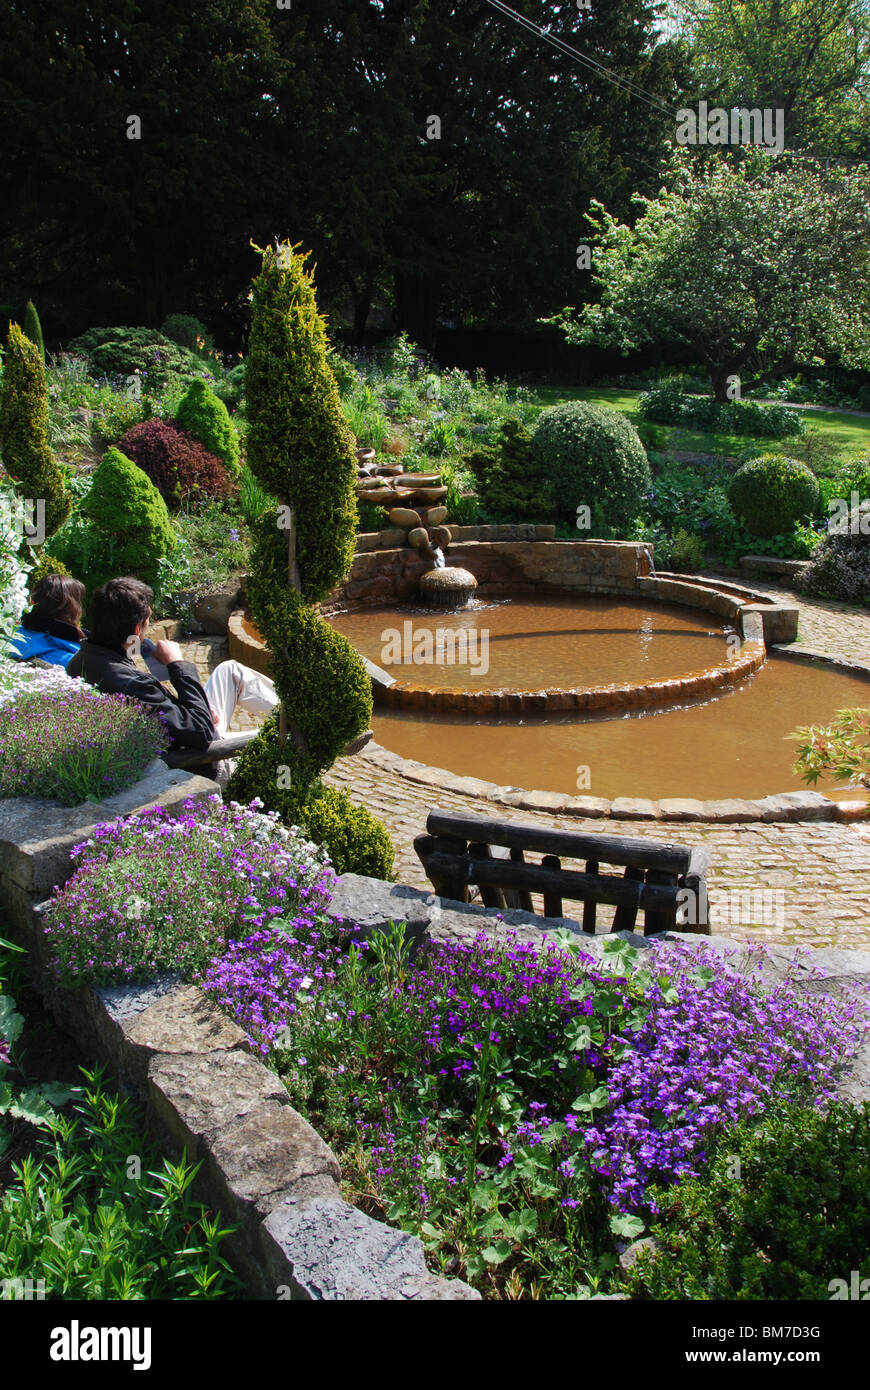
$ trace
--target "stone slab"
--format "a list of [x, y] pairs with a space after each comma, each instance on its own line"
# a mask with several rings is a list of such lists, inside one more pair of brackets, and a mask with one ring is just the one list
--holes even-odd
[[179, 811], [189, 797], [198, 802], [219, 791], [216, 783], [181, 769], [171, 769], [161, 760], [155, 759], [140, 779], [129, 788], [100, 803], [84, 803], [71, 807], [62, 806], [56, 801], [34, 798], [13, 798], [0, 801], [0, 883], [5, 877], [29, 894], [34, 901], [46, 898], [54, 885], [63, 885], [71, 875], [70, 852], [73, 846], [87, 839], [94, 825], [127, 816], [147, 806], [159, 805], [170, 811]]
[[437, 1280], [426, 1268], [423, 1247], [418, 1238], [373, 1221], [338, 1197], [298, 1202], [287, 1200], [270, 1213], [260, 1228], [265, 1279], [272, 1282], [276, 1290], [288, 1285], [295, 1299], [357, 1301], [455, 1299], [480, 1302], [480, 1294], [458, 1281]]
[[656, 820], [660, 819], [659, 803], [648, 799], [622, 797], [612, 800], [610, 808], [610, 813], [613, 818], [619, 818], [629, 820]]
[[662, 819], [671, 821], [690, 822], [703, 820], [705, 816], [704, 802], [689, 798], [664, 798], [658, 803]]

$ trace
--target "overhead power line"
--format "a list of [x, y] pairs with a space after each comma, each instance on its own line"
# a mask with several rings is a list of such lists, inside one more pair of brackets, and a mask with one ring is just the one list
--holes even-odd
[[510, 7], [501, 0], [485, 0], [495, 9], [508, 17], [539, 39], [554, 47], [594, 73], [619, 86], [651, 107], [664, 112], [670, 116], [676, 117], [676, 110], [657, 98], [651, 96], [635, 83], [601, 64], [595, 59], [583, 54], [559, 38], [551, 34]]

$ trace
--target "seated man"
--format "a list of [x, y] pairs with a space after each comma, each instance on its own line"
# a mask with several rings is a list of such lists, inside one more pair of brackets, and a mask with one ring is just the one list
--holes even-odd
[[85, 597], [85, 586], [71, 575], [48, 574], [35, 586], [32, 596], [32, 608], [22, 616], [20, 627], [11, 639], [9, 653], [12, 658], [24, 661], [40, 658], [44, 662], [66, 668], [74, 656], [78, 654], [84, 635], [79, 626]]
[[[153, 599], [151, 588], [133, 577], [110, 580], [93, 594], [90, 611], [92, 628], [78, 655], [71, 660], [68, 672], [89, 682], [105, 693], [121, 693], [161, 712], [170, 735], [172, 749], [204, 750], [217, 736], [224, 737], [237, 705], [254, 712], [269, 712], [279, 703], [272, 681], [232, 660], [219, 664], [203, 688], [193, 664], [183, 660], [179, 645], [163, 639], [152, 646], [144, 641]], [[140, 672], [131, 656], [140, 650], [165, 668], [176, 693], [172, 695], [156, 677]]]

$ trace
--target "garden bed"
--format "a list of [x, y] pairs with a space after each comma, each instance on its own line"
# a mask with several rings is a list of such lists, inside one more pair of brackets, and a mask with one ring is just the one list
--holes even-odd
[[[152, 813], [140, 847], [133, 829], [107, 828], [84, 847], [70, 891], [31, 917], [30, 944], [45, 935], [66, 976], [87, 956], [101, 977], [124, 975], [134, 958], [158, 977], [141, 984], [64, 987], [53, 974], [41, 978], [59, 1018], [141, 1097], [164, 1144], [202, 1160], [198, 1191], [239, 1228], [228, 1249], [257, 1298], [469, 1298], [477, 1295], [451, 1275], [462, 1275], [487, 1297], [586, 1297], [624, 1289], [619, 1257], [656, 1215], [652, 1184], [688, 1180], [718, 1139], [728, 1144], [738, 1115], [758, 1118], [784, 1104], [802, 1117], [836, 1091], [850, 1102], [870, 1096], [870, 1067], [851, 987], [870, 981], [870, 957], [854, 952], [819, 953], [830, 979], [782, 953], [740, 955], [735, 972], [723, 969], [718, 939], [700, 959], [698, 942], [584, 938], [571, 920], [546, 926], [566, 933], [553, 941], [530, 914], [496, 915], [351, 875], [330, 886], [292, 834], [276, 845], [274, 821], [215, 804], [214, 812], [190, 808], [172, 833], [162, 813]], [[195, 911], [188, 853], [208, 840], [211, 856], [230, 851], [208, 933], [194, 941], [179, 912]], [[103, 950], [114, 939], [112, 917], [139, 871], [155, 884], [142, 948]], [[196, 947], [185, 964], [206, 989], [165, 972], [165, 959], [150, 953], [167, 920], [175, 922], [163, 948], [172, 956], [174, 931]], [[103, 903], [109, 918], [88, 942], [74, 943], [92, 898]], [[270, 871], [289, 852], [302, 855], [289, 904], [278, 895], [286, 874]], [[160, 879], [155, 854], [171, 840], [172, 879]], [[250, 914], [237, 914], [235, 882], [249, 881]], [[215, 954], [221, 921], [230, 925], [230, 940]], [[412, 960], [409, 939], [423, 947]]]

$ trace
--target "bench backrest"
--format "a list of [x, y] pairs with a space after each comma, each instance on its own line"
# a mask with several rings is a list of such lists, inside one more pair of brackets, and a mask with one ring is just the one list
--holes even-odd
[[[416, 838], [415, 847], [427, 874], [440, 896], [467, 902], [470, 884], [478, 886], [485, 906], [534, 910], [532, 892], [543, 895], [543, 916], [561, 918], [563, 897], [584, 902], [583, 930], [594, 933], [598, 903], [616, 907], [612, 930], [633, 930], [639, 910], [644, 912], [647, 933], [683, 927], [707, 931], [705, 874], [711, 857], [706, 849], [647, 839], [567, 831], [479, 816], [433, 811], [427, 819], [427, 834]], [[583, 861], [583, 872], [562, 866], [563, 857]], [[601, 872], [601, 864], [625, 869], [623, 876]], [[541, 864], [526, 863], [525, 853], [541, 853]]]

